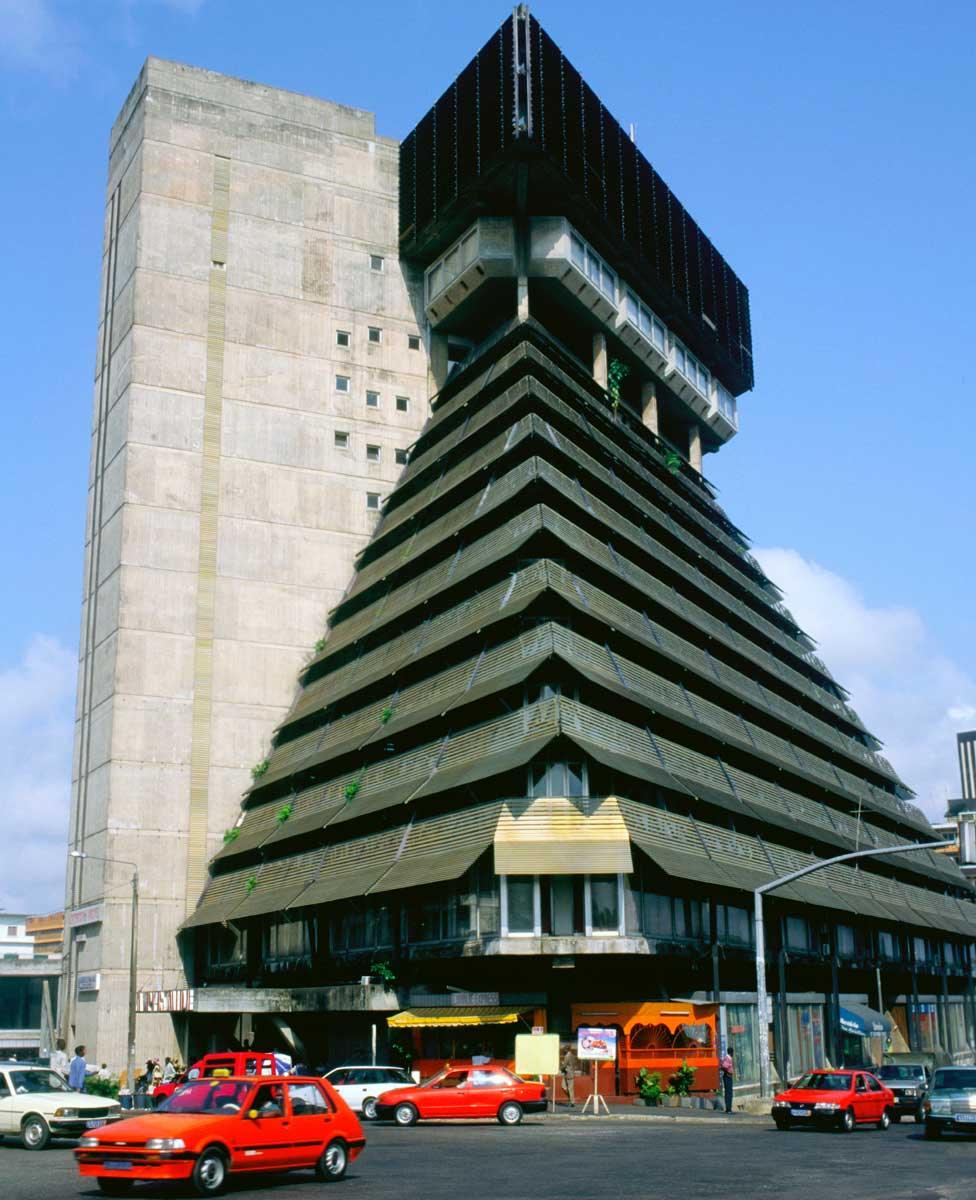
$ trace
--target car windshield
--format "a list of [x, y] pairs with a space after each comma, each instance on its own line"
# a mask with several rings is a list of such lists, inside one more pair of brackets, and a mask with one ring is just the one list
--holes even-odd
[[185, 1113], [206, 1113], [216, 1115], [233, 1115], [239, 1112], [252, 1086], [249, 1082], [228, 1080], [218, 1078], [191, 1082], [181, 1087], [159, 1106], [156, 1112]]
[[915, 1082], [925, 1077], [922, 1068], [908, 1065], [884, 1065], [874, 1072], [879, 1079], [891, 1081], [910, 1081]]
[[976, 1090], [976, 1069], [966, 1069], [956, 1068], [948, 1070], [937, 1070], [934, 1077], [933, 1090]]
[[851, 1088], [852, 1078], [850, 1074], [836, 1074], [813, 1072], [802, 1077], [795, 1086], [798, 1090], [846, 1091]]
[[60, 1076], [54, 1072], [43, 1070], [18, 1070], [9, 1072], [10, 1081], [13, 1092], [19, 1095], [50, 1092], [67, 1092], [72, 1091]]

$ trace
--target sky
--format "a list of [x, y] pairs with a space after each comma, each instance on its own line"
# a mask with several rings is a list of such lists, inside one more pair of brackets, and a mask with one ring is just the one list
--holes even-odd
[[[740, 402], [740, 434], [705, 466], [729, 515], [754, 540], [757, 554], [926, 811], [936, 816], [959, 787], [953, 734], [976, 723], [976, 610], [973, 605], [974, 289], [976, 6], [969, 0], [784, 3], [780, 0], [706, 0], [667, 6], [620, 0], [608, 8], [574, 0], [541, 0], [531, 8], [622, 124], [636, 123], [638, 144], [750, 288], [757, 384]], [[6, 458], [0, 477], [0, 515], [9, 569], [0, 597], [0, 750], [7, 762], [5, 826], [14, 853], [0, 882], [0, 908], [44, 910], [60, 906], [65, 853], [94, 351], [108, 132], [148, 53], [376, 111], [379, 133], [402, 137], [512, 9], [504, 3], [374, 0], [367, 6], [303, 0], [0, 0], [0, 261], [7, 299], [0, 332], [6, 383]]]

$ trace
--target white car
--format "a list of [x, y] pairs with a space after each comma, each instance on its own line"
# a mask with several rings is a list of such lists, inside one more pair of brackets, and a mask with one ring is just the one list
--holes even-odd
[[14, 1063], [0, 1063], [0, 1139], [5, 1135], [18, 1136], [25, 1149], [42, 1150], [53, 1137], [78, 1138], [85, 1132], [119, 1119], [121, 1112], [120, 1103], [107, 1098], [73, 1091], [58, 1073], [48, 1068]]
[[365, 1120], [376, 1120], [376, 1099], [385, 1092], [400, 1087], [414, 1085], [414, 1080], [408, 1072], [399, 1067], [367, 1065], [363, 1066], [345, 1066], [333, 1069], [324, 1076], [354, 1112], [359, 1112]]

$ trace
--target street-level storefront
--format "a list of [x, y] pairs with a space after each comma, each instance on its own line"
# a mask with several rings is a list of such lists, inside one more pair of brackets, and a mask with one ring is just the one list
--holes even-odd
[[396, 1058], [408, 1060], [412, 1070], [424, 1078], [429, 1078], [450, 1062], [469, 1061], [477, 1055], [505, 1063], [514, 1069], [516, 1034], [531, 1033], [533, 1028], [545, 1030], [546, 1020], [545, 1009], [497, 1005], [448, 1005], [410, 1008], [388, 1018], [391, 1047], [396, 1049]]

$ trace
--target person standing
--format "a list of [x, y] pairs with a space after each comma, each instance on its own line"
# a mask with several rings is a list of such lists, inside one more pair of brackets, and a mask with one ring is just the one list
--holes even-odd
[[66, 1078], [69, 1070], [69, 1057], [66, 1051], [66, 1041], [62, 1038], [58, 1038], [56, 1042], [56, 1048], [50, 1057], [50, 1068], [55, 1071], [64, 1078]]
[[734, 1054], [734, 1050], [728, 1046], [720, 1061], [720, 1071], [722, 1079], [724, 1092], [725, 1111], [727, 1115], [731, 1115], [733, 1110]]
[[100, 1067], [97, 1073], [97, 1079], [102, 1082], [108, 1081], [110, 1078], [110, 1074], [107, 1063], [103, 1062]]
[[170, 1056], [166, 1056], [162, 1076], [162, 1082], [167, 1084], [172, 1082], [175, 1079], [177, 1072], [175, 1064]]
[[71, 1089], [80, 1092], [84, 1092], [85, 1088], [87, 1069], [85, 1058], [86, 1048], [83, 1044], [75, 1047], [75, 1052], [69, 1066], [68, 1077], [68, 1084]]
[[564, 1086], [570, 1107], [575, 1107], [575, 1078], [578, 1072], [578, 1063], [573, 1048], [569, 1044], [563, 1056], [560, 1067]]

